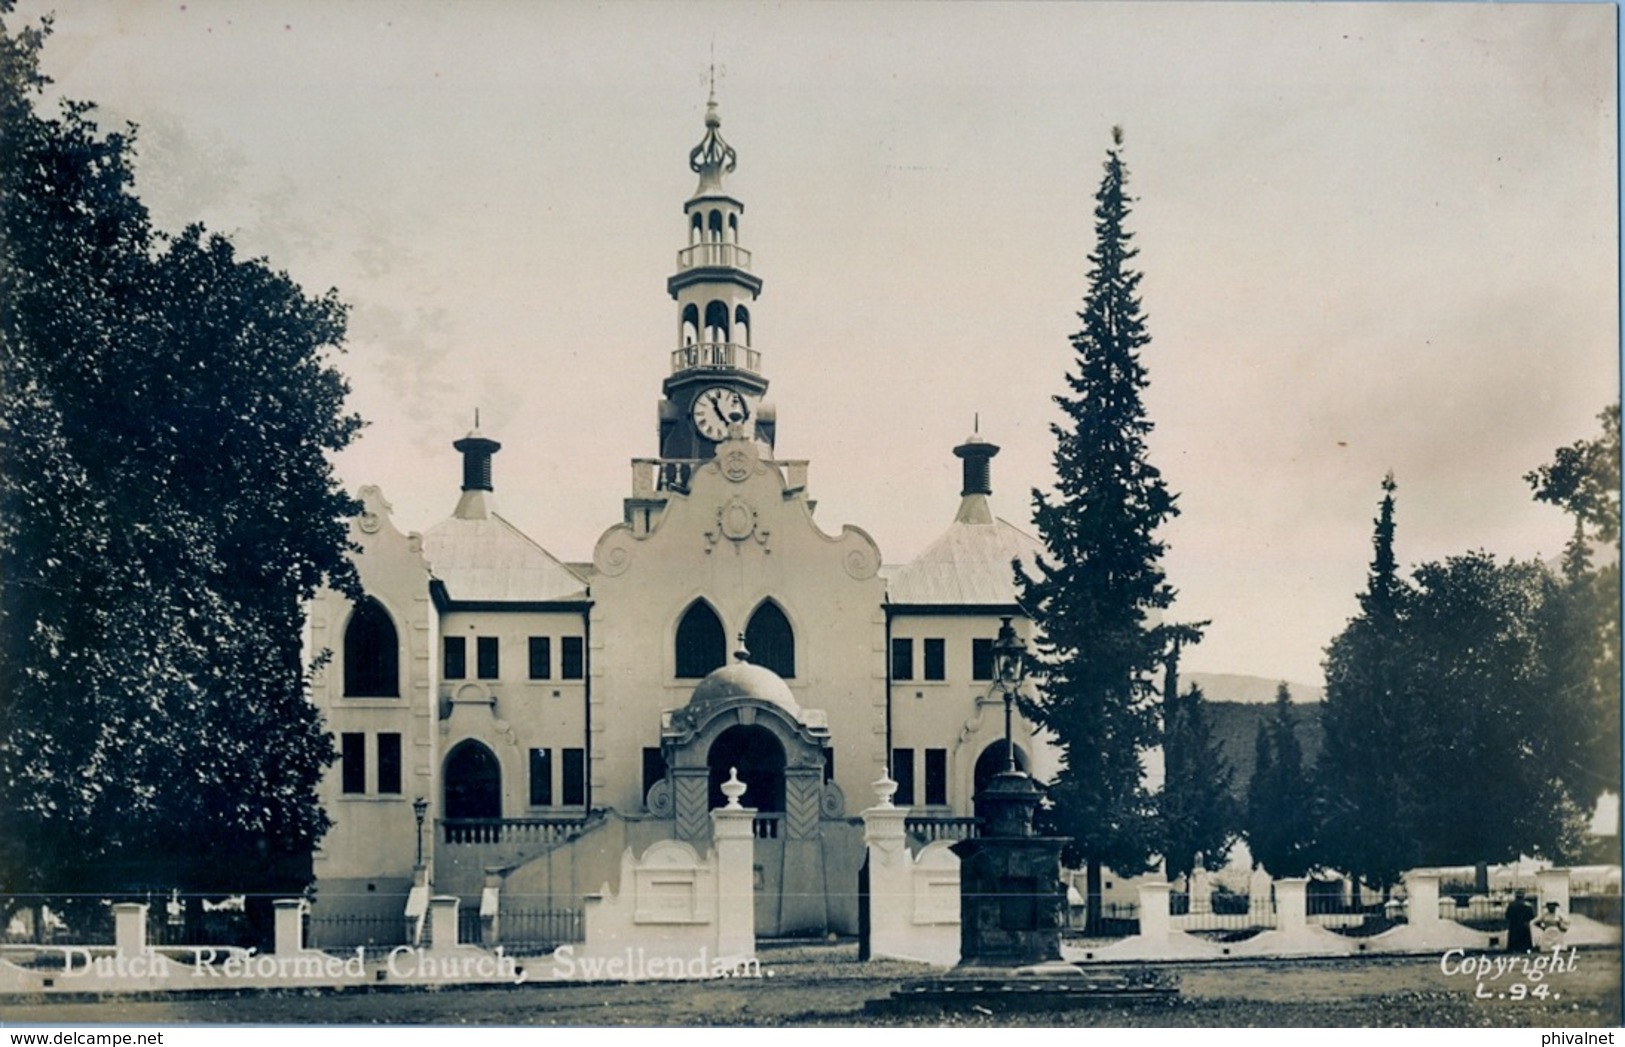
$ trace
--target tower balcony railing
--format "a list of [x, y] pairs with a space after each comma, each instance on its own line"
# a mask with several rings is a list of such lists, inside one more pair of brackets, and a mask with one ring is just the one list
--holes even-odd
[[726, 267], [744, 269], [750, 269], [752, 259], [751, 252], [735, 244], [716, 242], [702, 242], [680, 250], [677, 257], [678, 271], [707, 267]]
[[742, 344], [730, 342], [702, 342], [681, 347], [672, 353], [672, 373], [693, 369], [739, 369], [759, 374], [760, 364], [760, 353]]

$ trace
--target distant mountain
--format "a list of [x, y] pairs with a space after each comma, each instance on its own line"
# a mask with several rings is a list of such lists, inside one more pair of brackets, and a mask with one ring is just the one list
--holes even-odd
[[[1212, 735], [1220, 744], [1225, 757], [1233, 770], [1233, 794], [1243, 802], [1254, 770], [1258, 726], [1268, 718], [1272, 706], [1256, 702], [1208, 701], [1207, 708]], [[1321, 706], [1317, 704], [1293, 704], [1296, 721], [1296, 734], [1303, 756], [1306, 771], [1314, 765], [1322, 745]]]
[[[1280, 679], [1234, 674], [1190, 672], [1180, 674], [1181, 689], [1194, 683], [1200, 686], [1206, 699], [1212, 702], [1232, 702], [1245, 704], [1273, 702]], [[1317, 703], [1324, 699], [1324, 687], [1287, 681], [1294, 704]]]

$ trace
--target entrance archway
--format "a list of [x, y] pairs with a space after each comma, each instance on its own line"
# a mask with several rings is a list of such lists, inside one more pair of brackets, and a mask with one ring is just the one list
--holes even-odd
[[785, 808], [785, 750], [777, 736], [765, 727], [754, 724], [731, 726], [723, 731], [711, 745], [707, 758], [709, 769], [709, 807], [713, 809], [725, 805], [727, 801], [719, 786], [729, 778], [730, 769], [736, 769], [738, 778], [748, 786], [741, 802], [764, 813], [782, 813]]
[[443, 816], [448, 819], [481, 818], [501, 818], [501, 768], [497, 757], [488, 747], [471, 738], [457, 745], [446, 758], [443, 778], [444, 784]]

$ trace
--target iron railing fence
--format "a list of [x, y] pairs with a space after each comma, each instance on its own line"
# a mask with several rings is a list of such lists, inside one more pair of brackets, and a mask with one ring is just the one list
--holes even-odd
[[499, 916], [497, 942], [510, 954], [545, 954], [564, 944], [585, 941], [583, 912], [579, 909], [515, 908], [511, 909], [504, 907]]

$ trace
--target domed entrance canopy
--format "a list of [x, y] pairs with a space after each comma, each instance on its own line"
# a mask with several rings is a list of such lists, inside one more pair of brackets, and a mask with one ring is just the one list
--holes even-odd
[[824, 710], [802, 708], [781, 676], [748, 660], [748, 652], [740, 649], [732, 663], [712, 671], [694, 689], [686, 706], [662, 713], [662, 752], [668, 769], [665, 777], [650, 788], [645, 804], [652, 814], [675, 817], [678, 838], [703, 840], [710, 835], [709, 811], [716, 781], [728, 777], [730, 762], [740, 761], [739, 745], [754, 739], [764, 751], [755, 772], [763, 777], [743, 798], [745, 806], [784, 811], [787, 838], [814, 836], [819, 818], [844, 814], [844, 797], [828, 778], [830, 734]]

